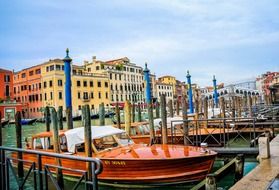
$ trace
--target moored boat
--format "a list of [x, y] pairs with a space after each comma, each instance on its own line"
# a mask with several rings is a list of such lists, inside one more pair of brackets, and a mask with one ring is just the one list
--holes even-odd
[[31, 125], [36, 122], [37, 119], [35, 118], [33, 119], [22, 119], [21, 121], [21, 125]]
[[2, 120], [1, 123], [2, 128], [4, 128], [9, 122], [9, 120]]
[[[101, 126], [103, 127], [91, 126], [92, 134], [93, 144], [92, 142], [93, 156], [99, 158], [103, 163], [103, 171], [98, 178], [104, 182], [110, 182], [140, 184], [144, 183], [151, 184], [164, 184], [181, 183], [202, 180], [211, 169], [216, 155], [216, 153], [207, 149], [193, 146], [173, 145], [166, 145], [156, 144], [149, 146], [145, 144], [135, 144], [124, 131], [110, 126]], [[80, 156], [84, 156], [84, 128], [81, 127], [66, 131], [60, 131], [59, 135], [61, 144], [62, 154], [71, 154]], [[30, 149], [46, 151], [53, 151], [51, 141], [47, 140], [52, 136], [52, 132], [44, 132], [33, 136]], [[87, 169], [85, 163], [62, 160], [62, 165], [66, 167], [83, 170]], [[37, 159], [35, 155], [23, 154], [24, 160], [30, 160], [36, 162]], [[44, 157], [42, 163], [45, 164], [55, 164], [55, 159]], [[65, 174], [74, 176], [75, 174], [65, 170]]]

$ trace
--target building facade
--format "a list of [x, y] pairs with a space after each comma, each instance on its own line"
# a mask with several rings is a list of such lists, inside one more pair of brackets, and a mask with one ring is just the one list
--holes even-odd
[[123, 104], [127, 100], [133, 103], [142, 103], [144, 100], [144, 88], [143, 71], [142, 67], [138, 66], [130, 61], [127, 57], [122, 58], [108, 61], [97, 61], [95, 56], [93, 59], [91, 63], [85, 61], [85, 66], [86, 70], [96, 73], [104, 74], [108, 75], [110, 83], [110, 100], [112, 105], [118, 102], [118, 103]]
[[166, 84], [159, 81], [157, 81], [156, 84], [156, 91], [159, 103], [160, 101], [160, 96], [163, 94], [165, 94], [166, 98], [166, 102], [169, 102], [169, 100], [173, 100], [171, 101], [175, 100], [172, 98], [174, 98], [173, 93], [173, 85], [169, 84]]
[[13, 99], [13, 72], [8, 70], [2, 69], [0, 68], [0, 100], [4, 100]]
[[23, 105], [22, 113], [22, 117], [25, 118], [33, 118], [42, 117], [42, 103], [41, 82], [41, 65], [36, 66], [21, 70], [21, 71], [14, 73], [13, 77], [14, 81], [14, 98], [15, 100]]
[[[110, 100], [109, 99], [109, 81], [107, 75], [97, 74], [92, 73], [87, 71], [84, 66], [72, 65], [72, 78], [71, 76], [72, 84], [72, 104], [73, 116], [81, 115], [81, 110], [82, 106], [88, 104], [90, 107], [92, 112], [97, 112], [99, 108], [99, 104], [104, 103], [106, 107], [109, 107]], [[57, 108], [62, 105], [65, 109], [65, 85], [64, 62], [59, 59], [54, 59], [56, 60], [51, 60], [42, 66], [42, 87], [43, 103], [43, 107], [50, 106]]]

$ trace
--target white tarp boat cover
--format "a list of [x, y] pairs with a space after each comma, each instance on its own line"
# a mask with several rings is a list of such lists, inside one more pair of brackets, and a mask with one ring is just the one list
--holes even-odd
[[[77, 145], [85, 142], [84, 135], [84, 127], [78, 127], [80, 128], [75, 128], [67, 131], [64, 133], [66, 137], [67, 141], [67, 145], [69, 153], [70, 152], [75, 152], [75, 146]], [[96, 139], [101, 138], [107, 136], [124, 133], [126, 132], [122, 130], [114, 127], [112, 126], [91, 126], [91, 133], [92, 139]]]
[[[181, 117], [167, 117], [167, 128], [171, 128], [171, 123], [172, 125], [173, 126], [174, 126], [178, 125], [183, 124], [183, 118]], [[158, 119], [154, 119], [154, 126], [156, 127], [160, 127], [161, 122], [161, 118], [156, 118]]]

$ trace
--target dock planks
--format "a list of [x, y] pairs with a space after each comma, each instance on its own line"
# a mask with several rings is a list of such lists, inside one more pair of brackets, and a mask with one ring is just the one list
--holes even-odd
[[278, 150], [279, 144], [279, 135], [278, 135], [271, 141], [270, 145], [270, 149], [271, 155], [270, 159], [266, 159], [264, 160], [253, 170], [239, 181], [232, 187], [231, 186], [230, 190], [245, 190], [249, 189], [258, 190], [266, 189], [269, 185], [272, 180], [279, 174], [279, 148]]

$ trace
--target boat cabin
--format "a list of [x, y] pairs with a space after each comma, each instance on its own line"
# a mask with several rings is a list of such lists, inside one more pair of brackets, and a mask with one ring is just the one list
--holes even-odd
[[[91, 126], [92, 148], [93, 152], [97, 154], [103, 151], [110, 150], [117, 147], [122, 147], [134, 143], [128, 135], [123, 130], [115, 128], [111, 126]], [[59, 137], [60, 147], [62, 152], [72, 154], [85, 151], [85, 147], [84, 142], [85, 142], [84, 135], [84, 127], [75, 128], [70, 130], [65, 131], [59, 131]], [[32, 139], [31, 147], [27, 143], [27, 147], [31, 149], [41, 150], [48, 151], [53, 151], [53, 132], [43, 132], [33, 136]]]

